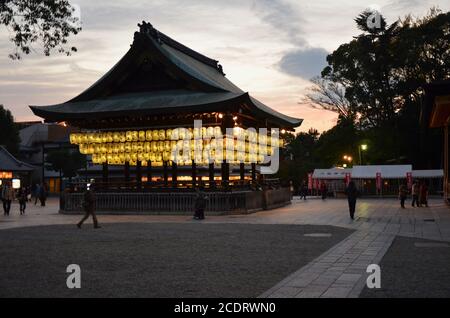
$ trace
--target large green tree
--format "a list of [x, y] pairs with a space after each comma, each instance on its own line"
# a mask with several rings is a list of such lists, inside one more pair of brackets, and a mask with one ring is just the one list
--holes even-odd
[[10, 111], [6, 109], [0, 103], [0, 145], [4, 145], [8, 151], [14, 155], [17, 155], [19, 149], [20, 139], [19, 132], [17, 127], [14, 122], [14, 119]]
[[67, 45], [69, 36], [78, 34], [81, 30], [81, 24], [78, 17], [74, 15], [75, 9], [70, 4], [68, 0], [0, 0], [0, 25], [4, 25], [9, 32], [11, 40], [15, 47], [15, 51], [8, 56], [13, 59], [20, 59], [23, 54], [28, 54], [36, 50], [35, 44], [40, 44], [43, 54], [49, 56], [53, 50], [68, 55], [76, 51], [76, 47]]
[[[320, 107], [338, 112], [341, 116], [348, 117], [353, 116], [357, 128], [360, 132], [361, 138], [370, 139], [372, 146], [370, 150], [374, 163], [393, 163], [408, 162], [421, 163], [419, 141], [419, 123], [424, 91], [423, 87], [429, 82], [450, 79], [450, 12], [443, 13], [433, 8], [428, 15], [422, 18], [413, 18], [409, 15], [389, 25], [381, 14], [379, 27], [370, 27], [366, 22], [375, 12], [365, 11], [354, 20], [361, 32], [351, 41], [342, 45], [327, 57], [328, 66], [322, 71], [320, 82], [316, 80], [311, 101]], [[344, 99], [340, 95], [337, 101], [327, 98], [330, 93], [330, 87], [335, 90], [339, 89], [338, 93], [344, 91]], [[423, 144], [427, 145], [434, 144], [435, 140], [430, 139]], [[436, 153], [435, 158], [441, 157]]]
[[86, 163], [86, 157], [78, 152], [70, 149], [57, 149], [49, 152], [46, 157], [46, 162], [50, 165], [50, 169], [61, 173], [65, 177], [70, 179], [76, 176], [79, 169], [85, 167]]

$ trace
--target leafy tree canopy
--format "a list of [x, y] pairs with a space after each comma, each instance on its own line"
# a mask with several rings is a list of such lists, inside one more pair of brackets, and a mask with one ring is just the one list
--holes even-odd
[[14, 119], [10, 111], [6, 109], [0, 103], [0, 145], [4, 145], [7, 150], [14, 155], [17, 155], [19, 148], [20, 141], [19, 132], [17, 127], [14, 122]]
[[24, 53], [26, 55], [36, 50], [33, 44], [39, 43], [44, 55], [49, 56], [53, 50], [68, 55], [77, 50], [76, 47], [68, 47], [67, 45], [69, 36], [74, 35], [81, 31], [80, 22], [78, 17], [74, 16], [75, 9], [71, 6], [68, 0], [0, 0], [0, 23], [6, 27], [11, 35], [10, 40], [14, 43], [15, 51], [8, 56], [13, 59], [20, 59]]
[[64, 177], [71, 178], [77, 176], [77, 171], [85, 166], [86, 162], [86, 157], [77, 151], [73, 151], [69, 149], [57, 149], [59, 150], [54, 150], [48, 153], [46, 157], [46, 161], [50, 166], [51, 169], [55, 171], [60, 171]]

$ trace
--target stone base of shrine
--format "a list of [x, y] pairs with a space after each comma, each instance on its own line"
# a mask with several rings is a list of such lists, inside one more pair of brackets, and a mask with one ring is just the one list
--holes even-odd
[[[145, 193], [111, 193], [96, 193], [96, 212], [99, 214], [143, 214], [166, 215], [192, 215], [194, 211], [194, 206], [196, 197], [196, 193], [192, 192], [182, 193], [155, 193], [151, 192]], [[208, 215], [245, 214], [272, 209], [287, 205], [291, 203], [292, 195], [289, 188], [275, 189], [256, 191], [216, 192], [206, 192], [207, 199], [207, 205], [205, 211]], [[66, 193], [61, 196], [60, 205], [60, 213], [67, 214], [79, 214], [83, 213], [83, 193]]]

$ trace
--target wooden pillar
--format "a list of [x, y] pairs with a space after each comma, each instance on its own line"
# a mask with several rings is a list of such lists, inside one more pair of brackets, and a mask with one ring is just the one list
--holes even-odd
[[228, 163], [224, 160], [221, 165], [221, 170], [222, 182], [222, 186], [227, 187], [229, 183], [229, 163]]
[[168, 172], [167, 161], [164, 161], [163, 166], [163, 174], [164, 186], [168, 187]]
[[137, 161], [136, 170], [136, 174], [137, 190], [140, 191], [142, 190], [142, 165], [141, 161]]
[[194, 160], [192, 160], [191, 172], [192, 182], [192, 188], [195, 188], [196, 186], [196, 164]]
[[147, 170], [147, 183], [150, 187], [151, 186], [152, 178], [152, 170], [151, 161], [148, 161]]
[[210, 163], [209, 166], [209, 180], [210, 188], [214, 188], [215, 187], [214, 172], [214, 163]]
[[240, 165], [240, 179], [242, 183], [244, 182], [245, 178], [245, 163], [241, 162]]
[[444, 194], [444, 199], [447, 203], [447, 201], [449, 197], [449, 126], [445, 124], [444, 131], [444, 148], [443, 146], [444, 153], [444, 166], [443, 164], [444, 170], [443, 186]]
[[251, 163], [251, 173], [252, 183], [256, 183], [256, 163]]
[[172, 184], [175, 189], [177, 186], [177, 164], [174, 162], [172, 162]]
[[125, 186], [129, 187], [130, 185], [129, 186], [130, 178], [130, 166], [129, 162], [125, 162], [124, 169], [124, 173], [125, 181], [127, 185]]

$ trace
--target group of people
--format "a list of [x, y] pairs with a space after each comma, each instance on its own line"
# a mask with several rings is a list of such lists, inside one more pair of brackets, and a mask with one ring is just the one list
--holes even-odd
[[20, 212], [21, 215], [25, 213], [27, 201], [29, 200], [30, 196], [30, 192], [28, 187], [22, 187], [15, 191], [12, 186], [11, 182], [7, 181], [2, 184], [1, 189], [1, 199], [3, 207], [4, 215], [9, 217], [12, 203], [16, 199], [18, 200]]
[[[302, 182], [299, 189], [300, 199], [306, 200], [307, 199], [308, 191], [308, 187], [306, 181], [302, 181]], [[324, 201], [327, 197], [328, 193], [328, 188], [326, 183], [322, 181], [322, 182], [319, 189], [321, 197]], [[292, 188], [291, 191], [293, 192]]]
[[31, 189], [25, 186], [21, 187], [17, 190], [13, 189], [11, 181], [7, 180], [1, 184], [0, 199], [1, 199], [4, 213], [5, 216], [9, 216], [10, 214], [12, 202], [17, 199], [19, 206], [20, 213], [22, 216], [26, 212], [27, 202], [32, 201], [33, 194], [35, 198], [35, 206], [38, 200], [41, 202], [41, 206], [45, 206], [46, 199], [48, 194], [46, 184], [42, 183], [41, 185], [37, 184]]
[[[412, 207], [421, 207], [423, 206], [428, 207], [428, 187], [425, 181], [420, 182], [416, 179], [413, 184], [411, 189], [412, 199]], [[359, 192], [354, 182], [350, 181], [345, 191], [348, 199], [349, 210], [350, 216], [353, 221], [354, 218], [357, 197], [359, 196]], [[407, 187], [405, 184], [401, 184], [399, 188], [399, 197], [401, 208], [405, 208], [405, 202], [408, 196], [409, 192]]]
[[39, 184], [34, 184], [31, 190], [31, 192], [34, 198], [34, 205], [37, 205], [38, 199], [39, 201], [41, 206], [45, 206], [48, 194], [48, 189], [46, 183], [43, 183]]
[[[421, 207], [423, 206], [428, 207], [428, 187], [425, 181], [420, 182], [416, 179], [413, 184], [411, 189], [412, 199], [412, 207]], [[399, 188], [399, 197], [401, 208], [405, 208], [405, 202], [409, 193], [407, 186], [403, 183]]]

